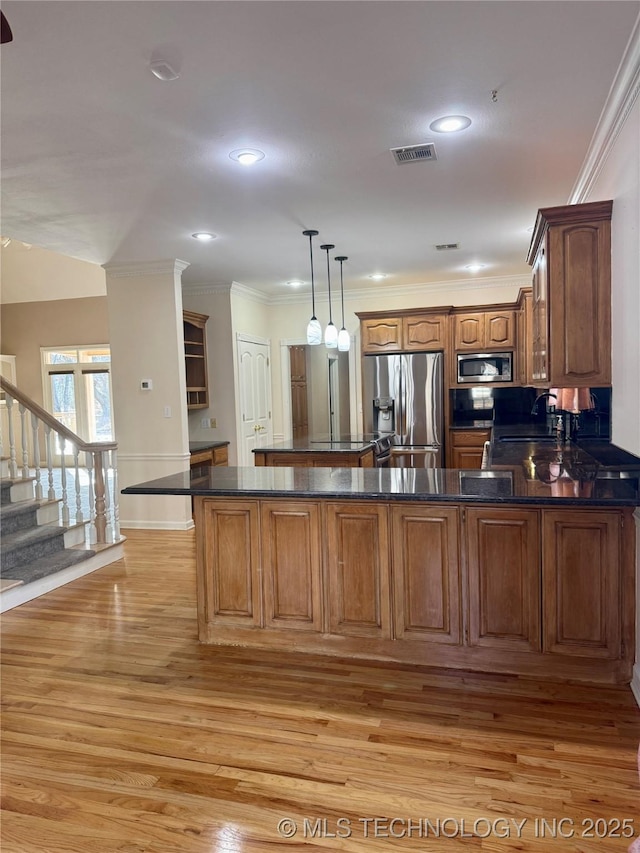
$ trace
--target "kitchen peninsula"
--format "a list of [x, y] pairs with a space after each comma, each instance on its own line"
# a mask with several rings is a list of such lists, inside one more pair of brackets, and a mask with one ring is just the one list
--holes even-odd
[[124, 489], [127, 494], [192, 495], [195, 502], [199, 639], [204, 643], [293, 650], [395, 662], [591, 682], [629, 682], [634, 642], [634, 574], [635, 528], [632, 509], [640, 503], [634, 480], [592, 477], [566, 495], [556, 496], [549, 484], [528, 477], [523, 466], [493, 470], [279, 467], [213, 468], [196, 482], [186, 472]]
[[332, 439], [329, 435], [316, 438], [297, 438], [276, 443], [267, 447], [253, 449], [256, 466], [292, 466], [315, 467], [375, 467], [375, 445], [371, 436], [355, 436], [347, 435]]

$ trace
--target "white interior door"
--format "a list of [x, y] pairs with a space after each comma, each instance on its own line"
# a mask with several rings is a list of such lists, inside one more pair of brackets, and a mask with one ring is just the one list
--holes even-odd
[[239, 421], [240, 427], [239, 445], [240, 449], [240, 465], [250, 466], [254, 465], [253, 449], [269, 445], [273, 440], [271, 405], [270, 343], [238, 335], [238, 386], [240, 405]]

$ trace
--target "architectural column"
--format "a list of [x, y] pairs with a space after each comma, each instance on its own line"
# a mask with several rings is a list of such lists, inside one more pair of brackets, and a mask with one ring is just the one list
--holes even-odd
[[[182, 261], [172, 259], [155, 262], [105, 265], [110, 336], [113, 405], [120, 488], [189, 469], [189, 440], [187, 412], [182, 307], [181, 273], [189, 265]], [[122, 528], [185, 529], [192, 526], [190, 498], [177, 496], [153, 497], [120, 495], [120, 524]]]

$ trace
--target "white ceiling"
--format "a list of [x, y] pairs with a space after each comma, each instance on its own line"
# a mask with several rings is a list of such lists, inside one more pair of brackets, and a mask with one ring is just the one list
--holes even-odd
[[[480, 275], [502, 276], [526, 273], [525, 256], [537, 207], [567, 203], [640, 7], [638, 2], [516, 2], [289, 1], [115, 2], [2, 2], [15, 39], [0, 49], [2, 77], [2, 235], [96, 263], [158, 260], [176, 257], [191, 263], [183, 275], [184, 283], [240, 283], [274, 294], [288, 292], [286, 280], [309, 277], [306, 228], [314, 228], [350, 260], [345, 265], [346, 288], [373, 286], [366, 276], [379, 270], [388, 274], [383, 286], [466, 278], [465, 265], [477, 260], [487, 265]], [[438, 161], [396, 166], [389, 148], [435, 141]], [[431, 120], [449, 113], [469, 115], [473, 125], [457, 135], [429, 132]], [[147, 69], [150, 59], [164, 57], [181, 72], [178, 80], [162, 83]], [[261, 149], [267, 156], [250, 169], [229, 159], [229, 151], [245, 146]], [[198, 230], [214, 231], [219, 239], [202, 246], [189, 235]], [[436, 252], [434, 244], [459, 242], [456, 252]], [[324, 282], [323, 258], [318, 250], [317, 278]]]

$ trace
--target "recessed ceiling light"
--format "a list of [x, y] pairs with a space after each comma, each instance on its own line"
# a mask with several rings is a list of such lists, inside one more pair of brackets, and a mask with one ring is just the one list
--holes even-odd
[[196, 232], [192, 234], [192, 237], [202, 242], [208, 242], [212, 240], [216, 239], [216, 235], [210, 232]]
[[465, 116], [459, 115], [441, 117], [433, 121], [429, 126], [430, 129], [436, 132], [448, 133], [453, 132], [460, 131], [470, 126], [471, 122], [471, 119]]
[[476, 272], [484, 268], [487, 265], [478, 263], [474, 263], [472, 264], [466, 265], [465, 268], [466, 269], [471, 272]]
[[378, 273], [376, 274], [372, 274], [368, 276], [370, 279], [377, 280], [381, 280], [387, 277], [386, 274]]
[[301, 280], [289, 280], [291, 281], [287, 281], [287, 286], [288, 285], [295, 288], [302, 286], [305, 282]]
[[165, 60], [154, 60], [149, 63], [149, 67], [154, 76], [163, 81], [171, 81], [179, 78], [179, 73]]
[[243, 148], [245, 149], [238, 149], [230, 152], [229, 157], [234, 160], [245, 166], [250, 166], [263, 159], [265, 156], [264, 152], [257, 149]]

